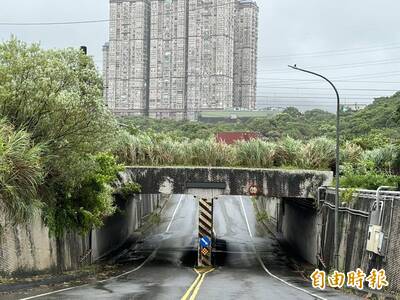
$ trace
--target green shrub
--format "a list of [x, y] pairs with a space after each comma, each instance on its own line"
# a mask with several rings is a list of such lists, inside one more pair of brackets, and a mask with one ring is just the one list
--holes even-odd
[[356, 174], [358, 173], [350, 174], [346, 174], [340, 177], [340, 183], [341, 187], [346, 188], [358, 188], [369, 189], [374, 190], [381, 186], [387, 186], [400, 187], [400, 176], [381, 174], [371, 172], [366, 174]]
[[342, 145], [340, 153], [340, 160], [342, 164], [345, 163], [349, 163], [353, 165], [358, 164], [360, 161], [363, 153], [363, 149], [358, 145], [354, 143], [347, 141], [346, 141], [344, 145]]
[[45, 220], [49, 227], [51, 232], [59, 236], [66, 231], [78, 231], [82, 233], [86, 233], [94, 227], [98, 227], [102, 226], [104, 218], [113, 215], [117, 208], [114, 205], [113, 190], [110, 184], [116, 180], [118, 172], [124, 170], [123, 166], [117, 164], [116, 160], [113, 155], [105, 153], [100, 153], [90, 158], [91, 163], [87, 165], [89, 169], [84, 180], [80, 184], [77, 188], [74, 188], [69, 191], [63, 191], [66, 196], [62, 206], [58, 207], [51, 205], [45, 207]]
[[287, 137], [278, 142], [276, 152], [276, 166], [286, 166], [299, 167], [303, 165], [304, 158], [303, 157], [303, 151], [305, 146], [303, 142], [299, 140], [296, 140], [290, 137]]
[[186, 155], [187, 160], [185, 164], [197, 166], [231, 166], [235, 158], [233, 148], [223, 143], [219, 143], [213, 139], [204, 140], [196, 139], [196, 140], [184, 143], [185, 148], [181, 150], [188, 151]]
[[275, 164], [276, 144], [264, 141], [257, 139], [246, 142], [247, 141], [243, 141], [237, 142], [234, 146], [236, 153], [236, 165], [243, 167], [266, 168], [270, 168], [276, 165]]
[[126, 200], [128, 199], [134, 195], [141, 192], [141, 187], [138, 183], [134, 182], [129, 182], [123, 185], [114, 192], [119, 195], [124, 199]]
[[356, 192], [356, 188], [352, 187], [353, 188], [348, 188], [342, 191], [340, 195], [340, 199], [348, 204], [350, 204], [354, 199], [354, 195]]
[[45, 148], [40, 144], [34, 145], [31, 139], [31, 135], [22, 130], [16, 130], [4, 120], [0, 120], [0, 214], [6, 217], [6, 222], [10, 222], [13, 224], [18, 224], [23, 223], [29, 220], [35, 210], [41, 206], [38, 196], [38, 188], [43, 182], [45, 175], [42, 156]]
[[393, 145], [388, 145], [385, 147], [367, 151], [362, 155], [362, 159], [361, 164], [365, 166], [367, 169], [385, 173], [392, 174], [396, 168], [397, 163], [398, 151], [399, 151], [397, 147]]
[[321, 138], [316, 138], [309, 141], [305, 146], [303, 150], [303, 156], [302, 167], [310, 169], [329, 169], [335, 162], [335, 156], [336, 146], [334, 141], [323, 137]]
[[382, 147], [389, 144], [390, 143], [390, 139], [381, 131], [375, 131], [367, 135], [362, 135], [357, 137], [352, 140], [352, 143], [359, 145], [362, 149], [369, 150], [370, 150]]
[[[102, 152], [110, 152], [114, 146], [117, 134], [117, 124], [115, 119], [104, 105], [102, 79], [96, 68], [92, 58], [78, 49], [69, 48], [60, 50], [56, 49], [44, 50], [37, 44], [29, 45], [14, 38], [0, 45], [0, 99], [1, 115], [18, 131], [22, 130], [28, 133], [34, 145], [44, 145], [42, 160], [45, 176], [37, 190], [40, 192], [37, 198], [45, 208], [44, 220], [61, 234], [62, 229], [75, 229], [82, 225], [84, 230], [88, 228], [91, 221], [98, 225], [101, 216], [110, 212], [110, 199], [104, 198], [110, 193], [104, 185], [98, 192], [99, 186], [88, 179], [93, 175], [93, 169], [101, 163], [95, 163], [92, 158]], [[86, 202], [76, 193], [81, 191], [92, 198]], [[32, 185], [30, 179], [26, 186]]]
[[268, 213], [265, 211], [260, 211], [262, 212], [257, 212], [256, 217], [257, 222], [259, 222], [259, 223], [268, 221], [269, 219]]

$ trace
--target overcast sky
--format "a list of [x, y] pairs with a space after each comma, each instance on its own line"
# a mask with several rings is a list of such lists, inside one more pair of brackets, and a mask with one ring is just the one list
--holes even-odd
[[[296, 105], [303, 109], [318, 107], [330, 110], [334, 109], [334, 100], [328, 86], [314, 77], [288, 69], [287, 64], [296, 64], [300, 67], [308, 67], [331, 78], [338, 86], [344, 102], [364, 104], [371, 102], [373, 98], [382, 95], [389, 95], [400, 89], [400, 37], [399, 22], [400, 0], [338, 0], [332, 1], [310, 0], [259, 0], [260, 14], [259, 27], [258, 100], [259, 106], [268, 105], [279, 106]], [[56, 22], [107, 19], [109, 13], [108, 0], [1, 0], [0, 22]], [[96, 24], [47, 26], [0, 26], [0, 40], [6, 40], [13, 34], [27, 42], [40, 41], [44, 47], [77, 47], [87, 45], [97, 64], [101, 66], [102, 56], [101, 47], [108, 38], [108, 23], [97, 23]]]

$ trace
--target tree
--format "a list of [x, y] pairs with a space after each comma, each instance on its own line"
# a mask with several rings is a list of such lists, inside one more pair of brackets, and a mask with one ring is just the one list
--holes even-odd
[[[43, 184], [40, 188], [40, 195], [45, 205], [44, 209], [48, 213], [44, 219], [59, 229], [63, 228], [65, 224], [72, 225], [68, 229], [80, 228], [81, 224], [78, 215], [77, 206], [66, 201], [74, 192], [80, 189], [96, 164], [93, 158], [97, 153], [111, 151], [117, 135], [116, 122], [104, 105], [102, 97], [102, 80], [94, 65], [93, 60], [82, 52], [76, 49], [52, 50], [43, 50], [38, 44], [29, 45], [13, 38], [9, 41], [0, 45], [0, 116], [4, 117], [18, 130], [24, 130], [30, 133], [32, 140], [36, 143], [45, 145], [44, 162], [45, 170], [47, 175]], [[67, 210], [66, 216], [70, 220], [60, 218], [56, 219], [56, 214], [51, 212]]]

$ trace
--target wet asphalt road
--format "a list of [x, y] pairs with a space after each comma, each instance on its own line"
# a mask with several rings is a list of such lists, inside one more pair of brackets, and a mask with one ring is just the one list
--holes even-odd
[[[245, 197], [224, 196], [215, 201], [214, 210], [215, 233], [217, 237], [216, 269], [207, 275], [198, 290], [197, 299], [277, 299], [281, 300], [292, 299], [359, 299], [359, 298], [342, 294], [335, 291], [316, 291], [303, 279], [289, 267], [290, 264], [285, 254], [274, 239], [257, 223], [251, 200]], [[191, 195], [175, 195], [164, 210], [161, 222], [143, 241], [121, 255], [117, 260], [120, 262], [136, 260], [136, 267], [129, 273], [117, 278], [95, 284], [72, 289], [57, 293], [42, 296], [34, 299], [132, 299], [138, 300], [151, 299], [181, 299], [198, 275], [193, 270], [196, 259], [198, 203]]]

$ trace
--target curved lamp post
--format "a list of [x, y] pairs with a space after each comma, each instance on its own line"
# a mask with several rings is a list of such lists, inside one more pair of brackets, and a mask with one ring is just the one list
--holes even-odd
[[339, 190], [340, 186], [339, 179], [340, 173], [339, 175], [340, 169], [340, 97], [337, 89], [333, 83], [328, 79], [322, 75], [311, 71], [299, 68], [296, 65], [292, 66], [289, 65], [290, 68], [317, 76], [323, 79], [329, 83], [334, 90], [336, 94], [337, 100], [336, 125], [336, 179], [335, 202], [335, 218], [334, 241], [334, 260], [336, 269], [339, 269], [339, 207], [340, 199]]

